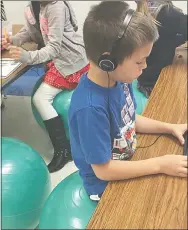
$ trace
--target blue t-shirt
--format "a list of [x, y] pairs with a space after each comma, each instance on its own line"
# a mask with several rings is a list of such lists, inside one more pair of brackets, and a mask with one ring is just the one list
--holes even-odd
[[116, 86], [111, 88], [105, 88], [98, 85], [88, 79], [87, 74], [82, 76], [82, 77], [78, 85], [73, 94], [69, 111], [69, 125], [71, 146], [72, 156], [76, 165], [78, 168], [86, 190], [89, 195], [98, 195], [103, 193], [108, 182], [97, 178], [90, 164], [102, 164], [107, 163], [110, 159], [119, 160], [125, 160], [130, 159], [136, 148], [135, 119], [135, 112], [136, 106], [132, 91], [132, 86], [129, 84], [117, 82]]

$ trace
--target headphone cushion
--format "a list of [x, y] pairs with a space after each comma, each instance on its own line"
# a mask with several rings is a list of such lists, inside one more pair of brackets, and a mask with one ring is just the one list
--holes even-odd
[[105, 54], [101, 55], [101, 56], [98, 61], [98, 65], [102, 70], [106, 72], [110, 72], [114, 71], [117, 67], [117, 63], [115, 59], [116, 58], [114, 58], [109, 54]]

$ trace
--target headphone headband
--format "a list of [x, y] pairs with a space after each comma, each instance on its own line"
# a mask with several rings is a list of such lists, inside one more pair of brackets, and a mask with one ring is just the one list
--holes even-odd
[[118, 36], [118, 40], [122, 38], [126, 31], [129, 25], [131, 20], [134, 13], [134, 10], [130, 9], [129, 9], [126, 14], [125, 18], [123, 22], [123, 27], [125, 28], [121, 31], [120, 32]]
[[[101, 56], [98, 61], [98, 65], [102, 70], [106, 72], [110, 72], [114, 71], [117, 67], [117, 63], [115, 59], [116, 58], [113, 58], [111, 54], [104, 54], [106, 55], [101, 55]], [[113, 53], [113, 51], [116, 47], [117, 45], [124, 35], [129, 25], [135, 11], [131, 9], [129, 9], [126, 14], [125, 18], [123, 22], [123, 29], [120, 31], [116, 40], [113, 44], [112, 46], [111, 53]]]

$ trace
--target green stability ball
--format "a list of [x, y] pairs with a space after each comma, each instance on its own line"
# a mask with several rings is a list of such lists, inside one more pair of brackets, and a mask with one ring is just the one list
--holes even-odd
[[40, 213], [43, 206], [50, 193], [51, 189], [50, 176], [47, 168], [45, 163], [42, 158], [37, 152], [27, 145], [21, 141], [16, 139], [3, 137], [2, 140], [2, 229], [35, 229], [39, 222]]
[[[60, 116], [64, 123], [66, 134], [66, 135], [69, 140], [69, 134], [68, 117], [68, 112], [71, 100], [72, 95], [74, 91], [75, 90], [64, 90], [58, 94], [55, 98], [53, 102], [53, 106], [57, 112]], [[38, 124], [43, 128], [45, 128], [43, 121], [40, 115], [35, 107], [33, 103], [33, 96], [41, 84], [42, 82], [42, 78], [40, 78], [36, 84], [33, 91], [31, 99], [31, 102], [33, 114]]]
[[140, 114], [138, 115], [142, 114], [146, 106], [148, 100], [143, 93], [138, 90], [137, 85], [137, 80], [134, 80], [132, 84], [133, 89], [133, 93], [136, 101], [137, 106], [136, 110], [136, 114]]
[[85, 229], [97, 205], [97, 202], [90, 200], [90, 199], [85, 190], [78, 172], [75, 172], [66, 178], [61, 182], [57, 186], [50, 195], [41, 213], [40, 221], [39, 225], [39, 229], [47, 230], [48, 229]]

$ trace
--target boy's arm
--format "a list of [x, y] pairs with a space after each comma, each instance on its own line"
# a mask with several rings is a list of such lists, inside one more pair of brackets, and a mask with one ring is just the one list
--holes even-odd
[[154, 120], [140, 115], [136, 115], [136, 132], [141, 133], [151, 133], [160, 134], [158, 133], [170, 134], [174, 136], [179, 140], [181, 144], [184, 144], [184, 140], [183, 135], [186, 131], [187, 129], [187, 124], [175, 124], [167, 123], [159, 121]]
[[188, 172], [187, 163], [187, 156], [179, 155], [165, 155], [165, 156], [153, 158], [145, 160], [135, 161], [119, 161], [111, 160], [108, 162], [104, 164], [93, 164], [92, 167], [96, 175], [99, 179], [107, 181], [122, 180], [140, 177], [143, 176], [162, 173], [165, 174], [172, 176], [185, 177], [187, 177]]
[[[103, 180], [111, 181], [116, 180], [121, 180], [135, 178], [143, 176], [156, 174], [163, 173], [168, 175], [175, 176], [187, 177], [187, 156], [177, 155], [167, 155], [159, 157], [144, 160], [136, 161], [122, 161], [110, 160], [106, 163], [102, 164], [92, 164], [92, 167], [97, 177]], [[136, 131], [146, 133], [170, 133], [180, 138], [187, 129], [187, 124], [181, 125], [176, 125], [162, 122], [154, 120], [138, 115], [137, 114], [136, 121]], [[172, 133], [175, 129], [178, 133]]]
[[171, 124], [155, 120], [139, 115], [136, 115], [136, 132], [141, 133], [164, 133], [168, 134], [171, 133]]
[[160, 162], [159, 158], [153, 158], [149, 159], [140, 161], [127, 161], [111, 160], [108, 162], [104, 164], [93, 164], [92, 167], [97, 177], [102, 180], [108, 181], [121, 180], [134, 178], [143, 176], [148, 175], [156, 174], [160, 173]]
[[[168, 155], [160, 157], [139, 161], [121, 161], [111, 160], [112, 156], [111, 149], [110, 124], [109, 120], [106, 113], [103, 109], [90, 107], [82, 110], [78, 112], [76, 117], [70, 121], [70, 136], [72, 140], [76, 138], [77, 142], [80, 143], [80, 148], [83, 154], [88, 165], [91, 165], [95, 174], [99, 179], [108, 181], [117, 180], [122, 180], [132, 178], [160, 173], [164, 173], [169, 175], [187, 177], [187, 157], [180, 155]], [[80, 138], [77, 141], [77, 135]]]

